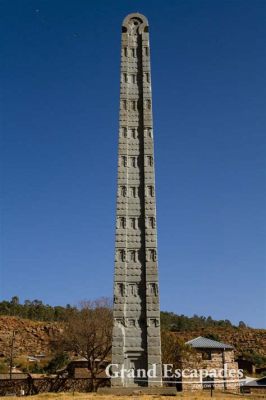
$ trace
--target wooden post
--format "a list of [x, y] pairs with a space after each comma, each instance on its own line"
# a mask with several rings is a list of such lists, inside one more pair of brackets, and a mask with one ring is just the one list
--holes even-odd
[[10, 359], [9, 370], [10, 380], [12, 380], [12, 376], [13, 360], [14, 347], [15, 339], [15, 330], [13, 330], [12, 335], [11, 343], [10, 348]]

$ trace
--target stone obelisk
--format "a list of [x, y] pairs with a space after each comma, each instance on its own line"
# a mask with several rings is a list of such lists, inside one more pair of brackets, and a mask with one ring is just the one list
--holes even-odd
[[120, 116], [118, 162], [118, 179], [117, 200], [114, 289], [114, 322], [112, 352], [112, 364], [117, 364], [119, 368], [132, 369], [137, 375], [137, 370], [143, 369], [155, 371], [155, 377], [146, 378], [142, 376], [112, 378], [112, 387], [157, 386], [161, 386], [161, 355], [159, 293], [158, 283], [156, 215], [152, 107], [150, 58], [149, 29], [146, 17], [137, 13], [127, 15], [122, 25], [120, 104]]

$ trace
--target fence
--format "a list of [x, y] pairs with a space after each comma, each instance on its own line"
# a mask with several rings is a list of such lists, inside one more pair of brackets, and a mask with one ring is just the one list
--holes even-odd
[[110, 378], [96, 378], [93, 383], [92, 378], [64, 378], [60, 377], [52, 378], [47, 377], [39, 378], [33, 378], [30, 376], [25, 379], [0, 379], [0, 396], [4, 396], [10, 394], [14, 394], [19, 395], [23, 389], [25, 395], [32, 395], [40, 393], [49, 392], [72, 392], [76, 391], [81, 392], [87, 392], [92, 391], [94, 382], [94, 387], [99, 387], [110, 386]]

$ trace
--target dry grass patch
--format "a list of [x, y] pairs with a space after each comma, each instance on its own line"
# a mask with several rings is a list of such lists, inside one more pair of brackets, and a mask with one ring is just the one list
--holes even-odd
[[[44, 393], [34, 396], [27, 397], [33, 400], [72, 400], [70, 399], [77, 400], [173, 400], [174, 396], [139, 395], [125, 396], [101, 395], [94, 393], [75, 393], [73, 396], [73, 393]], [[210, 392], [187, 392], [183, 393], [177, 393], [176, 399], [185, 400], [206, 400], [210, 399], [215, 400], [236, 400], [240, 399], [245, 400], [260, 400], [265, 399], [265, 395], [250, 395], [230, 394], [218, 392], [213, 393], [213, 397], [210, 396]], [[0, 400], [17, 400], [17, 397], [0, 397]]]

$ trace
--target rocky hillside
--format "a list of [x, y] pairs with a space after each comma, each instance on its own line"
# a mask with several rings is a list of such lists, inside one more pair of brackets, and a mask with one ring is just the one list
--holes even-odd
[[50, 323], [33, 321], [16, 317], [4, 316], [0, 316], [0, 357], [8, 357], [10, 353], [10, 344], [13, 331], [15, 331], [15, 337], [14, 348], [16, 356], [27, 355], [45, 354], [47, 355], [52, 353], [52, 344], [60, 335], [62, 331], [62, 326], [58, 323]]
[[[52, 345], [60, 336], [63, 331], [63, 323], [55, 322], [38, 322], [17, 317], [4, 316], [0, 316], [0, 357], [9, 357], [11, 338], [13, 330], [15, 331], [15, 350], [16, 356], [27, 355], [35, 355], [43, 353], [47, 355], [52, 354]], [[261, 329], [243, 328], [232, 327], [222, 327], [202, 328], [177, 332], [175, 333], [185, 341], [189, 340], [198, 336], [208, 336], [211, 334], [216, 339], [235, 346], [237, 355], [246, 352], [259, 354], [262, 356], [266, 356], [266, 330]]]

